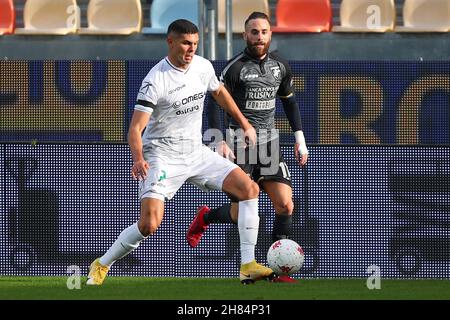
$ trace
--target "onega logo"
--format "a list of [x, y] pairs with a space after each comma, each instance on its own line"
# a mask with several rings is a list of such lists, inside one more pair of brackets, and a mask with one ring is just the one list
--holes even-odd
[[[205, 92], [201, 92], [196, 94], [195, 94], [186, 98], [184, 98], [180, 101], [182, 102], [178, 101], [174, 102], [171, 107], [175, 109], [179, 108], [181, 106], [194, 101], [201, 99], [205, 96], [206, 93]], [[178, 112], [177, 114], [179, 114]]]
[[176, 113], [176, 115], [182, 115], [196, 111], [198, 111], [200, 109], [199, 105], [195, 105], [195, 106], [182, 110], [178, 110]]
[[205, 94], [204, 92], [200, 92], [200, 93], [195, 94], [186, 98], [182, 99], [181, 103], [184, 105], [190, 102], [201, 99], [205, 96]]
[[170, 95], [171, 94], [180, 90], [186, 86], [186, 84], [184, 84], [172, 90], [169, 90], [168, 94]]

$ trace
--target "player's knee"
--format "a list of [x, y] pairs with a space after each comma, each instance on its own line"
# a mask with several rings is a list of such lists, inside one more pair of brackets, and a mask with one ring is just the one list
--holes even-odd
[[292, 215], [294, 207], [293, 201], [291, 200], [288, 200], [284, 201], [278, 201], [274, 203], [274, 205], [276, 213], [281, 214]]
[[251, 186], [249, 192], [249, 198], [254, 199], [252, 198], [257, 198], [259, 194], [260, 189], [259, 188], [258, 184], [252, 181]]
[[142, 236], [146, 237], [151, 235], [155, 233], [159, 226], [155, 222], [149, 221], [139, 221], [138, 225], [139, 229], [140, 233], [141, 231]]
[[259, 187], [256, 183], [251, 180], [250, 180], [244, 184], [241, 193], [241, 199], [239, 200], [245, 200], [254, 199], [258, 197], [259, 191]]
[[146, 237], [151, 235], [155, 233], [158, 227], [152, 224], [148, 223], [147, 224], [143, 224], [141, 228], [139, 228], [140, 232], [141, 232], [142, 236]]

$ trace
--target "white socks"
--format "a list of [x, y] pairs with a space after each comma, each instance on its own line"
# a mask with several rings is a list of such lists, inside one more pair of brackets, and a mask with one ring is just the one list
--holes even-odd
[[137, 223], [136, 223], [123, 230], [117, 239], [103, 256], [99, 260], [100, 264], [110, 266], [116, 261], [122, 258], [127, 255], [139, 246], [140, 242], [146, 238], [140, 232], [138, 228]]
[[245, 264], [255, 260], [255, 248], [257, 241], [259, 225], [258, 206], [258, 199], [250, 199], [252, 200], [241, 201], [238, 203], [239, 207], [238, 224], [239, 233], [240, 237], [241, 259], [241, 264]]

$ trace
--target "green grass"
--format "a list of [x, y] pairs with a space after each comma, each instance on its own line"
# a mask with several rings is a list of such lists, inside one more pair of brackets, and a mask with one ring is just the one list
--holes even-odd
[[0, 276], [0, 300], [10, 299], [19, 300], [23, 299], [64, 300], [104, 299], [139, 300], [146, 299], [169, 300], [297, 300], [301, 299], [316, 300], [332, 300], [336, 299], [355, 300], [412, 300], [417, 299], [450, 300], [450, 280], [381, 280], [381, 290], [367, 290], [365, 279], [322, 279], [300, 280], [297, 284], [275, 283], [260, 281], [253, 285], [244, 286], [236, 279], [198, 278], [160, 278], [138, 277], [108, 277], [102, 287], [95, 287], [83, 285], [86, 278], [82, 278], [81, 290], [69, 290], [66, 285], [67, 277], [18, 277]]

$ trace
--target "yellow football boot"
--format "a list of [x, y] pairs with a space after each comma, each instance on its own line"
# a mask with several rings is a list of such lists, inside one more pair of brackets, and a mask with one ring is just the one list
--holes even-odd
[[241, 283], [246, 284], [250, 284], [256, 281], [264, 279], [271, 279], [275, 277], [273, 270], [260, 264], [259, 264], [254, 260], [251, 262], [246, 264], [242, 264], [240, 268], [240, 279]]
[[110, 267], [101, 265], [99, 261], [99, 258], [98, 258], [92, 262], [89, 268], [89, 270], [88, 279], [86, 283], [88, 285], [101, 285], [104, 281], [109, 270], [109, 268]]

